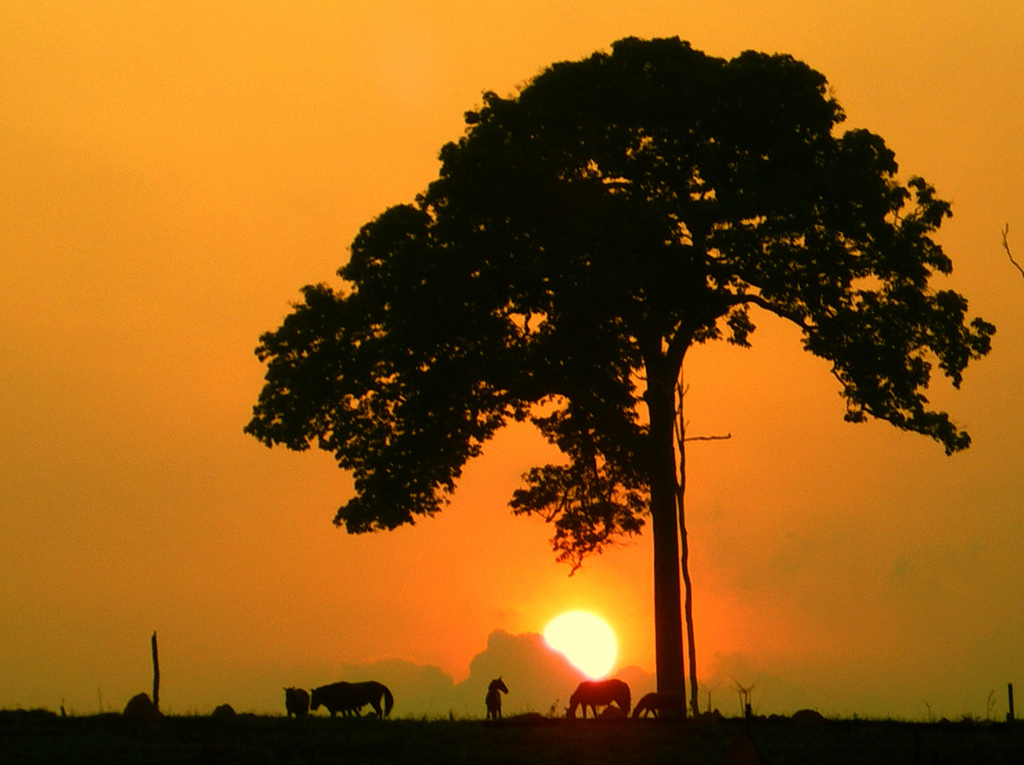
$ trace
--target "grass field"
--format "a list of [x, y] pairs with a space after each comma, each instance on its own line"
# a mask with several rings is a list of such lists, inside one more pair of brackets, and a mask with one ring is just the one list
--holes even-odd
[[[627, 763], [723, 763], [743, 741], [744, 723], [740, 720], [670, 722], [651, 720], [554, 720], [543, 718], [511, 718], [502, 722], [351, 719], [240, 716], [229, 720], [194, 716], [172, 716], [150, 721], [133, 720], [114, 714], [65, 718], [43, 711], [0, 711], [0, 761], [7, 763], [201, 763], [386, 763], [482, 763], [536, 765], [595, 765]], [[882, 721], [830, 721], [802, 725], [786, 719], [755, 720], [750, 725], [750, 736], [758, 751], [773, 765], [917, 763], [1024, 763], [1024, 724], [986, 723], [917, 723]]]

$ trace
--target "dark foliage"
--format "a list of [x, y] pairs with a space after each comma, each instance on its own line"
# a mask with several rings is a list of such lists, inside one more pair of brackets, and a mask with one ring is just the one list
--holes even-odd
[[414, 204], [395, 206], [362, 228], [340, 273], [344, 287], [310, 286], [280, 328], [263, 335], [256, 353], [267, 365], [266, 382], [246, 431], [268, 445], [328, 449], [355, 478], [356, 496], [340, 508], [334, 521], [352, 533], [394, 528], [440, 510], [465, 465], [507, 421], [530, 419], [566, 456], [566, 463], [533, 468], [511, 502], [516, 514], [537, 513], [555, 524], [554, 547], [574, 565], [618, 536], [639, 532], [650, 507], [671, 502], [670, 440], [658, 435], [675, 411], [670, 397], [687, 349], [717, 339], [747, 346], [758, 311], [782, 317], [802, 328], [804, 348], [830, 362], [852, 423], [873, 416], [934, 438], [950, 453], [967, 447], [971, 439], [944, 412], [932, 410], [925, 394], [935, 366], [957, 387], [969, 361], [988, 353], [993, 326], [967, 317], [967, 301], [956, 292], [931, 288], [932, 276], [951, 272], [951, 261], [932, 237], [951, 209], [923, 179], [898, 180], [896, 158], [880, 137], [864, 130], [836, 131], [844, 116], [823, 75], [788, 56], [747, 52], [730, 61], [707, 56], [677, 39], [629, 39], [583, 61], [554, 64], [512, 98], [486, 92], [482, 107], [466, 114], [467, 134], [442, 148], [440, 176]]

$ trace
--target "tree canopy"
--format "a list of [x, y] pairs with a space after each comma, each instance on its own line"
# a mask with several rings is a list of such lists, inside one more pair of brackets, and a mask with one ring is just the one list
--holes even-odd
[[971, 442], [946, 413], [931, 408], [926, 394], [935, 367], [957, 387], [969, 362], [988, 353], [994, 326], [967, 315], [967, 300], [955, 291], [932, 287], [933, 275], [951, 273], [952, 263], [933, 236], [951, 209], [921, 177], [901, 182], [894, 154], [880, 137], [865, 130], [838, 131], [844, 116], [823, 75], [789, 56], [746, 52], [731, 60], [708, 56], [677, 39], [626, 39], [582, 61], [553, 64], [512, 97], [485, 92], [481, 107], [466, 114], [465, 136], [442, 147], [440, 176], [412, 203], [391, 208], [361, 228], [339, 273], [343, 286], [311, 285], [278, 330], [263, 334], [256, 354], [267, 364], [266, 382], [246, 431], [268, 445], [327, 449], [355, 479], [355, 495], [340, 507], [334, 522], [355, 533], [396, 527], [440, 510], [465, 465], [506, 422], [529, 420], [566, 455], [564, 463], [533, 468], [511, 501], [516, 513], [539, 513], [555, 524], [555, 550], [574, 563], [622, 534], [637, 533], [648, 516], [654, 518], [656, 583], [666, 577], [675, 543], [674, 389], [687, 351], [715, 339], [746, 346], [760, 317], [771, 313], [800, 327], [804, 349], [828, 361], [839, 384], [849, 422], [874, 417], [936, 439], [951, 454]]

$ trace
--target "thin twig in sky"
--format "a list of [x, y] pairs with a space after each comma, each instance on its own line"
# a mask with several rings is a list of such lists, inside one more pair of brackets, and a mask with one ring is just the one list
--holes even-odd
[[1008, 256], [1011, 262], [1024, 277], [1024, 269], [1014, 258], [1009, 247], [1007, 238], [1009, 229], [1009, 224], [1006, 224], [1002, 232], [1002, 245]]

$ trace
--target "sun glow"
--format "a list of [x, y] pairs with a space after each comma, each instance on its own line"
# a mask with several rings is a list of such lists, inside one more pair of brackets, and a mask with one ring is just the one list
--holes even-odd
[[611, 670], [617, 657], [618, 646], [614, 632], [606, 621], [591, 612], [577, 610], [563, 613], [549, 622], [543, 633], [546, 642], [553, 649], [565, 655], [571, 663], [591, 678], [596, 679], [608, 674]]

